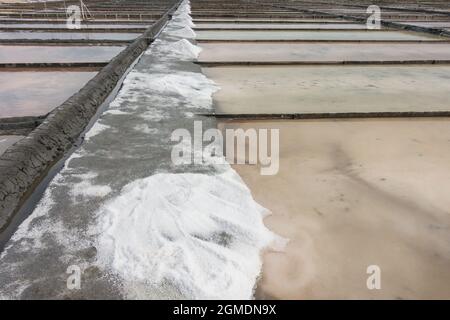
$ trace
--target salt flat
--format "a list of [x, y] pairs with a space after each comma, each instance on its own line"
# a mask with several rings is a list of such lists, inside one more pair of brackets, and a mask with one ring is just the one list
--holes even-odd
[[0, 102], [0, 118], [28, 116], [37, 116], [46, 114], [62, 103], [93, 77], [95, 76], [96, 72], [79, 72], [51, 71], [47, 72], [26, 71], [22, 72], [0, 72], [0, 82], [3, 84], [0, 87], [0, 95], [2, 99]]
[[332, 61], [384, 61], [388, 60], [400, 61], [423, 60], [450, 60], [450, 43], [404, 43], [400, 42], [394, 43], [360, 43], [356, 44], [348, 43], [297, 43], [293, 42], [291, 43], [215, 43], [200, 43], [203, 50], [199, 58], [199, 62], [238, 62], [242, 61], [257, 62], [295, 62], [299, 61], [303, 62]]
[[197, 40], [283, 40], [376, 40], [380, 41], [385, 40], [394, 40], [398, 41], [407, 40], [417, 40], [440, 41], [439, 37], [435, 36], [398, 31], [348, 31], [344, 32], [338, 31], [300, 31], [296, 30], [280, 31], [270, 30], [272, 31], [253, 31], [249, 30], [243, 31], [234, 30], [220, 31], [215, 31], [199, 30], [197, 33]]
[[[257, 202], [272, 211], [273, 215], [265, 219], [265, 224], [273, 231], [290, 240], [285, 252], [265, 252], [262, 277], [257, 292], [258, 298], [295, 299], [449, 299], [450, 270], [449, 266], [450, 216], [448, 191], [450, 187], [450, 172], [447, 167], [450, 160], [450, 127], [446, 119], [413, 120], [409, 119], [387, 120], [371, 120], [275, 121], [229, 122], [221, 123], [220, 128], [267, 128], [280, 130], [280, 172], [274, 176], [261, 176], [258, 167], [249, 165], [233, 166], [250, 188]], [[369, 265], [377, 265], [381, 268], [382, 290], [367, 290], [366, 283], [368, 276], [366, 270]]]
[[289, 113], [321, 113], [356, 112], [450, 111], [450, 90], [450, 66], [419, 65], [405, 66], [280, 66], [224, 67], [203, 68], [203, 72], [222, 88], [214, 96], [217, 113], [242, 114]]

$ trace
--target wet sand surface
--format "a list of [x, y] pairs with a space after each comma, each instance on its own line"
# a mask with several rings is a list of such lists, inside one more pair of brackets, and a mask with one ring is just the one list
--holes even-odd
[[0, 46], [0, 63], [26, 63], [61, 62], [105, 62], [110, 60], [125, 48], [124, 46]]
[[13, 117], [45, 115], [59, 105], [84, 86], [85, 83], [95, 76], [96, 72], [30, 72], [0, 72], [0, 110], [0, 118]]
[[[233, 166], [251, 190], [255, 200], [274, 213], [264, 220], [269, 229], [291, 240], [284, 252], [265, 252], [262, 277], [255, 296], [260, 299], [415, 299], [450, 299], [450, 199], [448, 195], [450, 188], [450, 130], [449, 119], [437, 119], [419, 120], [397, 119], [398, 120], [282, 121], [229, 122], [220, 124], [220, 128], [280, 128], [280, 172], [274, 176], [261, 176], [258, 166]], [[368, 265], [378, 265], [381, 269], [381, 290], [368, 290], [366, 285]]]
[[347, 112], [390, 112], [413, 111], [445, 111], [450, 110], [450, 67], [446, 66], [419, 65], [403, 66], [389, 65], [391, 66], [303, 66], [223, 67], [203, 68], [203, 72], [209, 78], [215, 81], [222, 89], [214, 95], [216, 109], [217, 113], [242, 114], [285, 113], [324, 113]]
[[198, 30], [196, 39], [199, 40], [395, 40], [399, 41], [406, 40], [419, 40], [438, 41], [442, 39], [439, 37], [422, 34], [397, 31], [336, 31], [299, 31], [295, 30], [289, 31], [240, 31], [236, 30], [220, 31], [214, 31]]
[[8, 148], [20, 140], [24, 138], [23, 136], [9, 135], [0, 135], [0, 155], [4, 153], [6, 150]]
[[248, 43], [201, 43], [202, 51], [199, 58], [199, 62], [216, 62], [225, 61], [229, 62], [240, 61], [253, 61], [258, 62], [275, 61], [375, 61], [396, 60], [400, 61], [417, 60], [450, 60], [450, 44], [446, 43], [421, 43], [413, 44], [412, 43], [362, 43], [358, 44], [344, 43], [279, 43], [275, 44], [267, 43], [260, 43], [256, 44]]

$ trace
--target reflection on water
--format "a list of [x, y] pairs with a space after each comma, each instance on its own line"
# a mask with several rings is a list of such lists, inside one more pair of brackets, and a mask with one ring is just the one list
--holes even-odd
[[44, 115], [62, 103], [74, 93], [78, 91], [85, 83], [95, 76], [96, 72], [71, 72], [53, 71], [51, 72], [0, 72], [0, 118], [10, 117], [33, 116]]
[[401, 40], [439, 40], [440, 38], [411, 33], [395, 31], [384, 32], [386, 31], [349, 31], [345, 32], [337, 31], [259, 31], [208, 31], [197, 31], [197, 39], [200, 40], [280, 40]]
[[421, 22], [409, 21], [407, 22], [399, 22], [402, 24], [414, 25], [417, 26], [429, 28], [450, 28], [450, 22], [441, 21], [427, 22], [419, 21]]

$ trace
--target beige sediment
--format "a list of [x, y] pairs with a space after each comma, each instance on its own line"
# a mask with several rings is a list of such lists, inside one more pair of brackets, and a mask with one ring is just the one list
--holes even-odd
[[376, 112], [413, 112], [448, 111], [450, 96], [448, 75], [450, 71], [450, 66], [415, 65], [411, 66], [392, 65], [388, 66], [265, 66], [202, 68], [206, 76], [216, 82], [222, 88], [214, 96], [216, 112], [233, 114], [294, 113], [308, 114], [317, 113], [346, 113], [357, 112], [361, 113]]
[[[274, 213], [264, 221], [271, 230], [291, 240], [285, 252], [268, 252], [264, 254], [263, 274], [256, 293], [257, 298], [298, 299], [433, 299], [450, 299], [450, 193], [450, 119], [349, 120], [224, 122], [220, 127], [265, 128], [280, 128], [280, 170], [277, 176], [261, 176], [258, 166], [233, 166], [253, 192], [254, 199]], [[378, 265], [381, 269], [381, 290], [368, 290], [366, 283], [368, 276], [366, 272], [368, 265]]]

